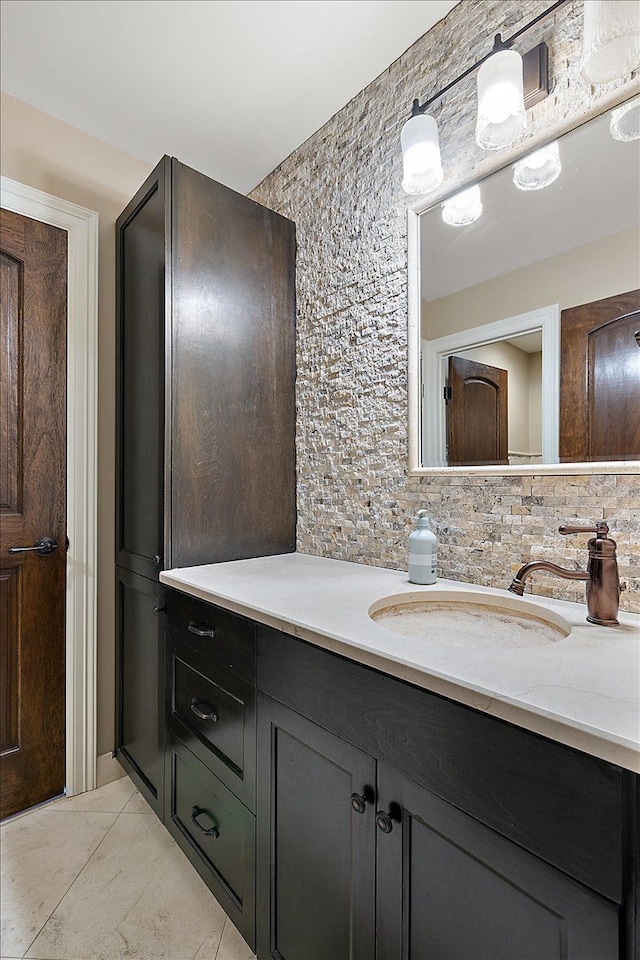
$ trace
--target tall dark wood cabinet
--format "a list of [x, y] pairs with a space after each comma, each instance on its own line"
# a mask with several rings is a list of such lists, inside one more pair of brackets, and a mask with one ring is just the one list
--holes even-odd
[[289, 552], [295, 550], [295, 227], [290, 221], [169, 157], [164, 157], [117, 220], [117, 441], [116, 445], [117, 685], [116, 756], [160, 816], [163, 809], [163, 730], [164, 665], [160, 572], [164, 569]]

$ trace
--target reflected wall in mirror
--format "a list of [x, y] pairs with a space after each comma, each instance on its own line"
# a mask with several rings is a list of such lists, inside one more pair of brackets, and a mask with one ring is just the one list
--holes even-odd
[[482, 212], [471, 224], [455, 225], [444, 221], [442, 203], [419, 215], [420, 361], [420, 463], [422, 467], [483, 466], [517, 467], [566, 463], [640, 460], [640, 349], [635, 335], [640, 329], [640, 140], [621, 142], [611, 136], [609, 111], [559, 138], [560, 173], [542, 189], [519, 189], [514, 182], [514, 164], [480, 181]]

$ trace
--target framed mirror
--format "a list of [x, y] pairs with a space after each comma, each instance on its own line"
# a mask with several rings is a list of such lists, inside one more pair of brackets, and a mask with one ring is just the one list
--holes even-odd
[[410, 472], [417, 473], [451, 471], [507, 474], [551, 472], [640, 472], [640, 139], [624, 141], [612, 137], [610, 110], [563, 135], [551, 146], [551, 165], [539, 147], [475, 184], [465, 207], [461, 191], [426, 209], [409, 210], [410, 382]]

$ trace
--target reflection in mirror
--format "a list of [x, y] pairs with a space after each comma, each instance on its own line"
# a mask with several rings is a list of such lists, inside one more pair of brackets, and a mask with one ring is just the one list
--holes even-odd
[[442, 203], [420, 215], [421, 361], [421, 460], [422, 466], [519, 465], [640, 459], [640, 350], [634, 334], [640, 330], [640, 139], [622, 143], [611, 136], [609, 112], [564, 135], [553, 149], [553, 177], [541, 151], [532, 153], [528, 171], [519, 163], [514, 182], [513, 164], [480, 182], [481, 204], [475, 201], [476, 218], [470, 223], [458, 215], [458, 226], [444, 220]]

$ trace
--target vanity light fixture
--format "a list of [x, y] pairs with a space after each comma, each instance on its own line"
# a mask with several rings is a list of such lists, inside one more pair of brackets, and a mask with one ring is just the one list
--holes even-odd
[[529, 191], [538, 190], [548, 186], [557, 179], [561, 171], [561, 164], [560, 160], [558, 142], [554, 141], [546, 146], [529, 154], [514, 164], [513, 173], [513, 181], [516, 187], [522, 190]]
[[611, 135], [615, 140], [627, 142], [640, 139], [640, 95], [611, 111], [610, 129]]
[[584, 0], [584, 26], [583, 43], [584, 59], [581, 72], [584, 80], [589, 83], [601, 84], [622, 78], [640, 65], [640, 18], [637, 3], [632, 0]]
[[463, 226], [468, 225], [476, 221], [482, 213], [482, 205], [480, 188], [477, 184], [454, 195], [442, 204], [442, 218], [445, 223], [455, 226]]
[[417, 110], [405, 124], [401, 133], [401, 142], [403, 154], [403, 189], [412, 196], [431, 192], [441, 184], [444, 174], [440, 155], [438, 131], [436, 120], [432, 117]]
[[[548, 47], [542, 42], [522, 56], [511, 48], [515, 41], [534, 26], [569, 1], [557, 0], [553, 4], [506, 40], [499, 34], [495, 37], [493, 50], [421, 104], [418, 99], [414, 100], [410, 118], [402, 128], [401, 141], [403, 153], [403, 189], [412, 195], [425, 194], [437, 189], [443, 179], [436, 120], [426, 114], [429, 107], [462, 80], [479, 70], [478, 81], [479, 107], [476, 134], [479, 143], [489, 149], [498, 149], [511, 143], [524, 131], [526, 124], [525, 111], [548, 96]], [[418, 123], [421, 117], [429, 122]]]
[[483, 63], [478, 72], [477, 81], [478, 108], [475, 134], [478, 145], [487, 150], [501, 149], [514, 143], [526, 129], [526, 113], [524, 101], [523, 74], [523, 58], [517, 51], [507, 48], [498, 33], [495, 39], [492, 55]]

